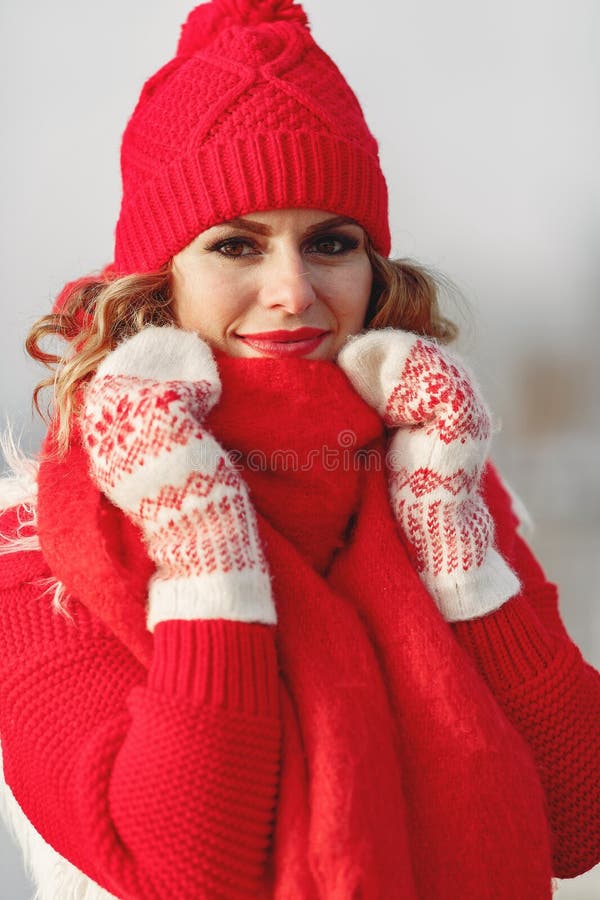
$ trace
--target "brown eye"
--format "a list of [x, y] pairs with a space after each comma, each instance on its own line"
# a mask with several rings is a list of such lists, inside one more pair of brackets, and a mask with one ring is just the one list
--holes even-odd
[[256, 252], [252, 244], [247, 240], [239, 238], [231, 238], [218, 242], [209, 248], [211, 250], [229, 258], [236, 259], [251, 255]]
[[317, 250], [321, 253], [332, 254], [339, 252], [342, 248], [341, 242], [337, 240], [329, 238], [326, 238], [316, 243]]
[[357, 248], [360, 242], [356, 239], [345, 235], [335, 235], [324, 235], [314, 239], [309, 248], [309, 252], [330, 256], [334, 256], [343, 254]]

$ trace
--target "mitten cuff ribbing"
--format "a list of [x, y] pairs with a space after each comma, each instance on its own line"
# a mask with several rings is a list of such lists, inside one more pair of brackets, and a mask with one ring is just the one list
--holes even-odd
[[169, 620], [222, 619], [241, 622], [251, 622], [272, 625], [276, 623], [276, 612], [272, 597], [269, 577], [266, 572], [256, 569], [245, 569], [235, 572], [216, 572], [164, 579], [154, 576], [149, 585], [147, 620], [148, 630], [153, 631], [156, 623]]
[[494, 548], [490, 546], [481, 566], [471, 568], [466, 571], [457, 571], [434, 576], [426, 572], [422, 573], [422, 578], [429, 592], [433, 596], [440, 611], [447, 621], [462, 621], [478, 618], [496, 610], [520, 591], [520, 581], [505, 561]]

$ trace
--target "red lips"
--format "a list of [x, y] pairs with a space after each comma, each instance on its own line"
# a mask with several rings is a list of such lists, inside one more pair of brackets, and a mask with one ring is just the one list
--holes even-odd
[[236, 336], [258, 353], [264, 356], [275, 357], [306, 356], [316, 350], [329, 332], [322, 329], [306, 327], [291, 330], [280, 330]]
[[271, 341], [278, 342], [289, 342], [305, 340], [318, 337], [325, 334], [325, 330], [316, 328], [306, 327], [302, 327], [294, 330], [278, 330], [259, 333], [254, 333], [246, 335], [237, 335], [242, 339]]

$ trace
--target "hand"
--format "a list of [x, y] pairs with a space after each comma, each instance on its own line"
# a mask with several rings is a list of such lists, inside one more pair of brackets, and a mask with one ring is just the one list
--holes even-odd
[[158, 568], [149, 585], [148, 628], [165, 619], [219, 618], [273, 624], [276, 617], [265, 558], [259, 540], [255, 515], [246, 486], [227, 458], [226, 452], [206, 430], [203, 421], [220, 396], [220, 379], [209, 347], [195, 334], [172, 327], [148, 327], [118, 346], [103, 361], [86, 389], [81, 424], [84, 445], [89, 455], [92, 473], [101, 490], [142, 529], [150, 556]]
[[446, 620], [472, 619], [494, 610], [519, 591], [519, 580], [494, 548], [494, 523], [480, 492], [480, 479], [487, 456], [491, 432], [490, 415], [465, 367], [434, 342], [406, 332], [388, 329], [370, 331], [347, 342], [337, 360], [359, 394], [377, 410], [392, 433], [387, 455], [392, 510], [411, 547], [416, 568]]

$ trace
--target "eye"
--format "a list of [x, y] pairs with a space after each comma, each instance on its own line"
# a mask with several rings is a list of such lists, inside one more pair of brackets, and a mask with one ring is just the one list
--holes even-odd
[[330, 256], [341, 255], [359, 247], [359, 240], [344, 234], [325, 234], [317, 237], [308, 245], [309, 252]]
[[257, 250], [253, 243], [248, 239], [236, 237], [218, 241], [214, 244], [208, 247], [209, 250], [231, 259], [238, 259], [247, 256], [256, 254]]

